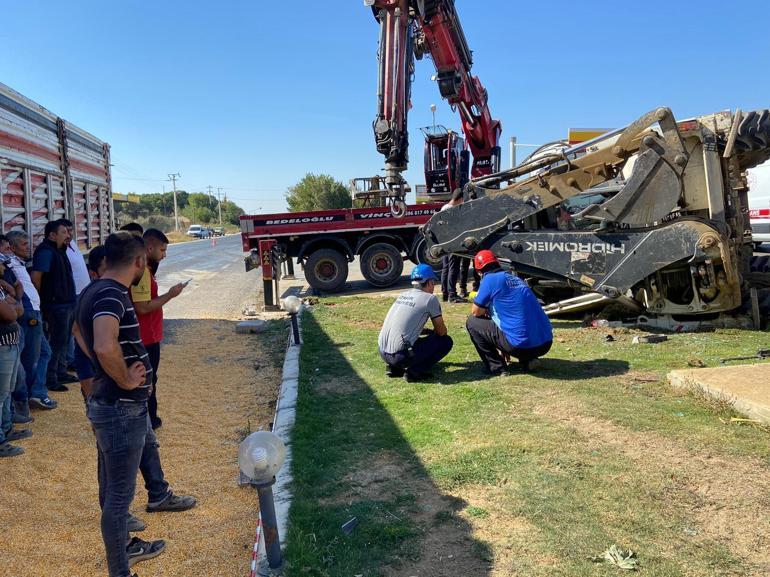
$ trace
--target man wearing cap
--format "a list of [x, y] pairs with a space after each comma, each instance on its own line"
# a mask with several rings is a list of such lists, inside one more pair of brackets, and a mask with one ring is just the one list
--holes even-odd
[[481, 250], [474, 258], [475, 268], [482, 276], [478, 294], [474, 297], [471, 315], [465, 324], [471, 339], [489, 374], [498, 375], [505, 372], [507, 365], [502, 355], [516, 357], [522, 369], [527, 371], [535, 368], [535, 360], [548, 352], [552, 344], [552, 330], [550, 322], [533, 292], [524, 281], [512, 272], [503, 270], [494, 254], [488, 250]]
[[[403, 377], [409, 382], [418, 382], [428, 378], [430, 369], [449, 353], [453, 345], [452, 339], [448, 335], [438, 298], [433, 294], [435, 283], [438, 279], [432, 268], [426, 264], [419, 264], [412, 270], [411, 279], [413, 288], [401, 294], [391, 307], [384, 321], [378, 340], [380, 356], [386, 364], [386, 373], [392, 377]], [[423, 328], [430, 317], [433, 330]]]

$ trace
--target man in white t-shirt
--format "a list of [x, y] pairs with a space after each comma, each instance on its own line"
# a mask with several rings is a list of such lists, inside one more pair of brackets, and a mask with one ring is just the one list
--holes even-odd
[[15, 409], [24, 415], [29, 406], [39, 409], [49, 410], [57, 407], [57, 402], [50, 398], [46, 386], [46, 377], [48, 362], [51, 357], [51, 350], [43, 334], [43, 325], [40, 296], [30, 277], [26, 264], [31, 256], [29, 237], [25, 231], [15, 230], [9, 232], [7, 236], [12, 257], [9, 266], [23, 286], [25, 298], [24, 303], [24, 315], [18, 320], [24, 336], [20, 359], [23, 370], [19, 372], [25, 380], [26, 390], [15, 393], [14, 400], [17, 405]]
[[66, 227], [69, 238], [66, 253], [71, 265], [76, 295], [79, 295], [85, 287], [89, 285], [91, 281], [87, 266], [83, 255], [80, 250], [74, 237], [74, 227], [71, 221], [67, 219], [61, 219], [60, 222]]
[[[68, 236], [66, 253], [71, 266], [76, 296], [79, 296], [83, 289], [90, 284], [91, 280], [85, 260], [74, 237], [74, 225], [69, 219], [60, 219], [60, 222], [66, 227]], [[66, 359], [59, 367], [60, 374], [66, 372], [68, 368], [74, 365], [75, 355], [75, 340], [71, 335], [68, 347]]]

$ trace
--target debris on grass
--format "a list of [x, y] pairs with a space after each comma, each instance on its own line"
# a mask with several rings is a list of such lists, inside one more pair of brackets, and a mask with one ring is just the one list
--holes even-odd
[[633, 337], [632, 344], [654, 344], [667, 341], [668, 337], [663, 334], [651, 334], [649, 335], [638, 335]]
[[347, 521], [341, 526], [341, 530], [346, 536], [350, 536], [358, 525], [359, 521], [358, 517], [353, 517]]
[[600, 556], [592, 557], [590, 558], [593, 562], [598, 563], [608, 562], [616, 566], [621, 569], [636, 571], [639, 567], [639, 563], [635, 552], [629, 549], [625, 550], [614, 544]]
[[704, 368], [708, 365], [702, 360], [698, 358], [691, 358], [687, 360], [687, 364], [689, 367], [700, 368]]

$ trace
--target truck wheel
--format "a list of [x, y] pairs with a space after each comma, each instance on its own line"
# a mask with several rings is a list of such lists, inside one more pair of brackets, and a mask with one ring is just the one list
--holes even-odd
[[388, 287], [395, 283], [401, 276], [403, 269], [403, 259], [399, 250], [392, 245], [385, 243], [377, 243], [367, 248], [360, 257], [360, 266], [362, 274], [368, 282], [377, 287]]
[[436, 259], [432, 257], [427, 249], [427, 243], [424, 237], [418, 243], [412, 260], [417, 264], [427, 264], [432, 267], [436, 271], [441, 271], [443, 263], [441, 258]]
[[343, 288], [348, 276], [348, 263], [346, 258], [339, 251], [332, 249], [320, 249], [311, 253], [307, 259], [304, 268], [304, 272], [306, 279], [311, 287], [320, 291], [329, 292], [335, 292], [339, 291]]

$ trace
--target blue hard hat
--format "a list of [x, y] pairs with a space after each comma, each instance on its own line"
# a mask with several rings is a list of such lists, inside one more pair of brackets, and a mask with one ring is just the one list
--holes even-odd
[[435, 273], [435, 272], [431, 266], [427, 264], [418, 264], [412, 271], [410, 278], [413, 281], [417, 281], [438, 280], [438, 278]]

